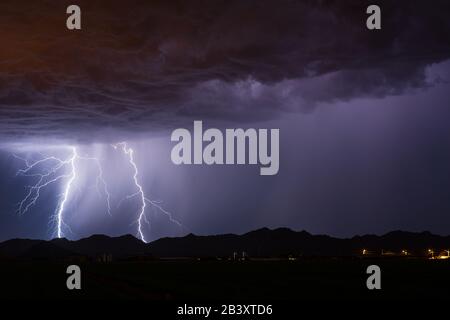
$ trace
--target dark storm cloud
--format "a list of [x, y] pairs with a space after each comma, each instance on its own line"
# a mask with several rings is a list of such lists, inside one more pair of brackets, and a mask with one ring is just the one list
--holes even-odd
[[76, 1], [82, 9], [82, 31], [68, 31], [65, 27], [67, 1], [7, 1], [0, 3], [0, 37], [2, 41], [0, 56], [0, 132], [4, 137], [47, 135], [85, 136], [98, 130], [119, 130], [128, 131], [157, 130], [189, 117], [246, 121], [273, 118], [283, 111], [308, 111], [320, 102], [331, 102], [359, 97], [381, 97], [427, 86], [425, 69], [432, 63], [450, 58], [450, 3], [446, 1], [381, 1], [383, 30], [368, 31], [365, 26], [367, 1], [198, 1]]

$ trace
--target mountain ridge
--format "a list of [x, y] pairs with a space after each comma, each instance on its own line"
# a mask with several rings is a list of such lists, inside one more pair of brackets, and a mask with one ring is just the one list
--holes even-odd
[[306, 231], [295, 231], [288, 228], [261, 228], [239, 235], [234, 234], [202, 235], [196, 235], [191, 233], [181, 237], [167, 237], [158, 239], [147, 244], [129, 234], [116, 237], [98, 234], [77, 240], [59, 239], [44, 240], [24, 239], [12, 239], [0, 243], [0, 257], [5, 258], [34, 259], [61, 259], [80, 256], [94, 257], [104, 254], [110, 255], [117, 259], [131, 257], [158, 257], [162, 258], [185, 257], [229, 257], [235, 254], [242, 255], [243, 252], [250, 257], [314, 256], [359, 256], [364, 248], [369, 252], [379, 252], [383, 251], [399, 252], [406, 250], [411, 254], [422, 256], [426, 255], [429, 247], [440, 250], [450, 249], [450, 236], [443, 236], [435, 235], [427, 231], [419, 232], [412, 232], [397, 230], [389, 232], [383, 235], [356, 235], [350, 238], [337, 238], [326, 235], [314, 235]]

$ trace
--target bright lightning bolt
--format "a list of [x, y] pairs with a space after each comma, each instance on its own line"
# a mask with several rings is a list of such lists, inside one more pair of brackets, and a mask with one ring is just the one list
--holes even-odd
[[115, 149], [120, 148], [124, 154], [128, 156], [129, 162], [133, 169], [133, 180], [136, 187], [138, 191], [136, 193], [126, 196], [125, 200], [126, 199], [130, 199], [134, 197], [138, 196], [140, 200], [140, 209], [138, 213], [138, 217], [137, 221], [138, 227], [138, 233], [139, 237], [143, 242], [147, 243], [147, 241], [142, 230], [143, 221], [148, 224], [149, 222], [147, 219], [145, 212], [147, 202], [154, 207], [158, 209], [163, 213], [168, 216], [169, 220], [174, 223], [178, 225], [179, 227], [183, 227], [182, 224], [173, 218], [171, 213], [162, 208], [163, 207], [157, 203], [159, 202], [150, 199], [146, 197], [142, 186], [139, 181], [138, 177], [139, 175], [139, 171], [134, 159], [134, 151], [132, 148], [128, 147], [126, 142], [122, 142], [111, 146]]
[[139, 212], [137, 221], [138, 225], [138, 231], [140, 239], [144, 242], [147, 243], [144, 235], [142, 231], [142, 221], [148, 222], [145, 215], [145, 210], [146, 206], [145, 195], [142, 187], [138, 180], [138, 169], [134, 161], [134, 149], [128, 148], [126, 143], [122, 142], [112, 146], [116, 149], [120, 147], [124, 153], [124, 154], [128, 156], [129, 161], [132, 166], [134, 171], [133, 178], [135, 184], [138, 190], [136, 193], [128, 196], [125, 198], [129, 199], [135, 196], [139, 196], [141, 203], [141, 208]]
[[[17, 171], [17, 175], [29, 177], [37, 177], [38, 179], [34, 185], [28, 186], [29, 190], [27, 194], [19, 204], [17, 210], [18, 214], [23, 215], [39, 200], [42, 189], [48, 186], [63, 180], [68, 179], [65, 185], [61, 198], [54, 215], [54, 219], [56, 227], [55, 233], [58, 238], [64, 237], [63, 227], [69, 228], [64, 221], [64, 212], [71, 193], [73, 184], [77, 177], [77, 172], [76, 161], [83, 160], [94, 161], [98, 169], [97, 184], [97, 190], [102, 183], [104, 193], [106, 198], [107, 210], [108, 214], [111, 215], [110, 195], [108, 191], [106, 183], [103, 176], [103, 170], [99, 159], [92, 157], [84, 157], [79, 155], [76, 147], [68, 147], [71, 151], [71, 155], [66, 161], [55, 156], [45, 157], [34, 162], [28, 160], [15, 155], [14, 157], [23, 161], [26, 167]], [[58, 173], [67, 167], [71, 168], [69, 173]], [[44, 166], [50, 169], [39, 169]]]
[[75, 161], [78, 156], [77, 151], [75, 147], [72, 147], [72, 157], [69, 161], [71, 168], [70, 178], [65, 188], [64, 194], [63, 195], [63, 199], [61, 202], [57, 211], [56, 217], [57, 221], [57, 238], [61, 238], [63, 234], [62, 232], [63, 218], [64, 209], [70, 193], [71, 187], [73, 183], [76, 178], [76, 172]]
[[[104, 178], [104, 171], [101, 163], [98, 158], [80, 155], [76, 147], [69, 146], [70, 156], [66, 159], [62, 159], [56, 156], [45, 156], [41, 154], [41, 159], [34, 161], [14, 155], [13, 156], [25, 163], [25, 168], [18, 170], [17, 175], [38, 179], [34, 184], [28, 186], [28, 192], [23, 199], [18, 205], [17, 213], [21, 215], [25, 214], [36, 204], [40, 197], [42, 190], [51, 185], [64, 181], [63, 191], [59, 196], [58, 204], [54, 213], [52, 216], [55, 227], [54, 235], [60, 238], [65, 236], [65, 230], [70, 230], [69, 226], [65, 223], [65, 212], [72, 195], [75, 182], [79, 176], [79, 163], [82, 161], [91, 161], [96, 165], [97, 169], [96, 185], [97, 191], [100, 196], [104, 195], [106, 202], [107, 212], [111, 217], [111, 195], [108, 190], [106, 182]], [[140, 208], [138, 211], [138, 217], [136, 221], [138, 228], [137, 232], [138, 236], [143, 242], [147, 243], [143, 228], [144, 223], [149, 224], [146, 214], [147, 203], [156, 211], [162, 213], [168, 217], [169, 221], [184, 229], [180, 222], [173, 218], [172, 214], [163, 208], [160, 201], [152, 200], [146, 196], [140, 180], [138, 167], [134, 158], [134, 150], [128, 146], [126, 142], [122, 142], [117, 144], [113, 145], [114, 149], [120, 149], [127, 157], [127, 159], [133, 170], [133, 181], [137, 191], [127, 196], [119, 202], [119, 206], [123, 200], [128, 200], [135, 197], [139, 197]]]

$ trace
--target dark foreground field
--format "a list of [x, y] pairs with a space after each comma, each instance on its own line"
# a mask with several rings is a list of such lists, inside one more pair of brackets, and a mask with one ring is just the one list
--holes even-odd
[[[140, 299], [190, 301], [267, 301], [313, 299], [450, 299], [450, 261], [409, 259], [383, 260], [328, 260], [260, 261], [232, 262], [228, 261], [165, 261], [143, 262], [118, 262], [107, 264], [93, 263], [81, 264], [82, 276], [82, 290], [70, 291], [66, 289], [66, 268], [68, 264], [44, 262], [0, 262], [1, 288], [0, 298], [21, 299], [28, 298], [41, 299]], [[369, 291], [366, 287], [366, 267], [371, 264], [380, 265], [382, 272], [382, 291]]]

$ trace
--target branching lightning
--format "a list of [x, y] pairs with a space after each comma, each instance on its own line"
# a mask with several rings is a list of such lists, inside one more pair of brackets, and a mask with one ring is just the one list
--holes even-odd
[[100, 183], [103, 187], [103, 192], [106, 199], [107, 211], [107, 213], [111, 216], [112, 216], [111, 209], [111, 196], [108, 190], [106, 182], [104, 179], [103, 174], [103, 168], [98, 158], [92, 157], [79, 157], [79, 159], [85, 160], [89, 160], [93, 161], [96, 165], [98, 170], [98, 174], [96, 180], [96, 186], [98, 194], [101, 196], [102, 194], [100, 191]]
[[138, 190], [137, 192], [126, 197], [128, 199], [132, 198], [136, 196], [139, 196], [141, 204], [141, 207], [139, 212], [137, 221], [138, 225], [138, 230], [139, 236], [142, 241], [146, 243], [147, 241], [142, 231], [142, 221], [148, 222], [145, 215], [145, 210], [146, 206], [145, 195], [142, 187], [138, 180], [138, 169], [134, 161], [134, 149], [128, 148], [126, 143], [122, 142], [112, 146], [116, 149], [121, 148], [125, 155], [127, 155], [130, 163], [132, 166], [134, 171], [133, 178], [135, 184]]
[[[98, 169], [97, 184], [97, 188], [99, 191], [99, 184], [103, 184], [103, 191], [106, 197], [107, 211], [111, 216], [110, 195], [108, 191], [106, 183], [103, 177], [103, 170], [99, 159], [91, 157], [84, 157], [79, 155], [76, 147], [69, 147], [71, 154], [69, 158], [64, 160], [55, 156], [45, 157], [39, 160], [32, 162], [30, 160], [14, 155], [14, 157], [23, 161], [26, 167], [17, 171], [17, 175], [38, 178], [36, 184], [28, 186], [28, 193], [18, 205], [17, 213], [22, 215], [28, 212], [36, 203], [39, 200], [42, 189], [63, 180], [67, 180], [65, 186], [55, 213], [53, 216], [56, 227], [54, 234], [59, 238], [64, 237], [64, 228], [71, 229], [64, 223], [64, 212], [72, 190], [72, 186], [77, 177], [77, 169], [76, 162], [80, 160], [87, 160], [94, 161]], [[65, 169], [69, 167], [69, 173], [60, 173]]]
[[149, 224], [145, 211], [147, 203], [156, 208], [161, 212], [167, 216], [172, 223], [174, 223], [180, 227], [183, 227], [181, 223], [174, 219], [171, 213], [164, 209], [162, 207], [158, 202], [147, 198], [138, 177], [139, 176], [139, 172], [138, 168], [134, 159], [134, 150], [128, 146], [126, 142], [122, 142], [111, 146], [115, 149], [121, 149], [124, 154], [128, 157], [129, 162], [133, 169], [133, 180], [135, 185], [137, 189], [137, 192], [126, 196], [125, 199], [130, 199], [135, 197], [139, 197], [140, 207], [138, 214], [138, 217], [136, 221], [138, 226], [138, 230], [137, 232], [139, 237], [143, 242], [148, 243], [142, 229], [143, 223]]
[[[40, 159], [35, 161], [13, 154], [14, 157], [24, 162], [25, 167], [17, 171], [17, 175], [23, 176], [36, 179], [35, 183], [27, 186], [27, 193], [23, 199], [18, 203], [17, 213], [22, 216], [29, 211], [37, 202], [40, 198], [42, 190], [51, 185], [63, 183], [62, 189], [62, 193], [58, 195], [58, 203], [52, 219], [55, 227], [54, 236], [61, 238], [66, 236], [66, 231], [71, 229], [65, 222], [65, 212], [70, 201], [74, 201], [72, 194], [76, 191], [76, 187], [75, 183], [79, 177], [80, 165], [80, 161], [86, 161], [94, 163], [97, 169], [96, 183], [95, 186], [99, 195], [105, 198], [107, 213], [112, 217], [111, 200], [111, 196], [104, 178], [104, 170], [101, 161], [97, 157], [81, 156], [76, 146], [65, 147], [70, 151], [70, 155], [66, 158], [62, 158], [55, 156], [46, 156], [40, 153]], [[144, 223], [149, 224], [146, 214], [147, 205], [150, 205], [155, 211], [160, 212], [168, 217], [169, 221], [175, 224], [181, 228], [184, 228], [180, 222], [173, 218], [172, 214], [163, 208], [161, 202], [156, 200], [152, 200], [146, 196], [144, 189], [140, 181], [139, 170], [134, 157], [134, 150], [128, 146], [126, 142], [123, 142], [112, 145], [114, 149], [122, 151], [133, 170], [132, 180], [136, 188], [136, 192], [128, 195], [123, 199], [119, 201], [119, 205], [125, 200], [129, 200], [133, 198], [137, 198], [139, 202], [138, 216], [136, 220], [137, 228], [137, 235], [143, 242], [147, 243], [147, 238], [144, 233], [143, 227]]]

